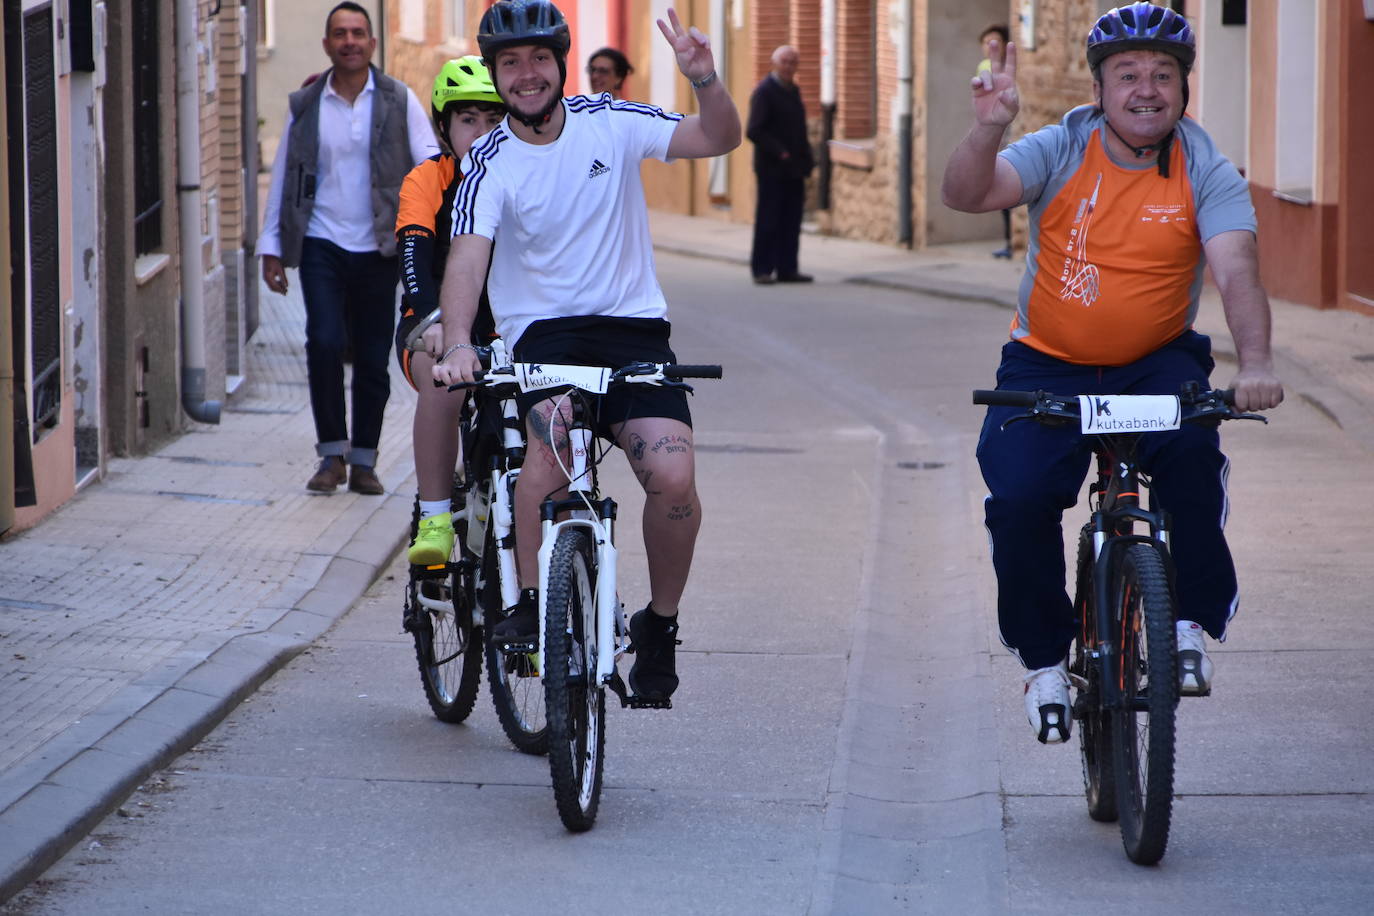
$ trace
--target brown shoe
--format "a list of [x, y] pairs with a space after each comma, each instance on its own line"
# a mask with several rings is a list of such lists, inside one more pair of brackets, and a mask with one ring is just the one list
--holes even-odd
[[318, 469], [306, 484], [307, 489], [313, 492], [333, 492], [337, 486], [347, 481], [347, 468], [342, 458], [338, 456], [326, 456], [320, 462]]
[[364, 465], [353, 465], [350, 471], [349, 480], [349, 489], [354, 492], [369, 495], [381, 495], [385, 493], [384, 487], [372, 468]]

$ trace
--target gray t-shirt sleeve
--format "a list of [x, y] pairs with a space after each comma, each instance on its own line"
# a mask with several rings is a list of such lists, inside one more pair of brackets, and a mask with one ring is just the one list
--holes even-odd
[[1189, 177], [1193, 186], [1199, 235], [1203, 243], [1220, 233], [1237, 230], [1257, 232], [1257, 221], [1248, 184], [1232, 162], [1219, 151], [1201, 128], [1185, 119], [1180, 126], [1185, 138]]
[[1068, 153], [1070, 142], [1069, 132], [1062, 123], [1048, 126], [1024, 136], [1002, 150], [998, 155], [1007, 160], [1017, 171], [1024, 189], [1019, 204], [1030, 204], [1039, 198], [1051, 176]]

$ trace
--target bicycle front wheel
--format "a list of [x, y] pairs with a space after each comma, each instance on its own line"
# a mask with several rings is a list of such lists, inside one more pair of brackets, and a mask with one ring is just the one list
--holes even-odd
[[592, 561], [592, 539], [585, 529], [573, 528], [560, 531], [550, 558], [545, 599], [545, 691], [550, 736], [549, 761], [556, 802], [561, 819], [570, 831], [585, 831], [593, 826], [598, 808], [604, 758], [604, 690], [595, 681], [596, 651], [595, 571]]
[[1075, 610], [1078, 620], [1078, 634], [1072, 649], [1071, 671], [1086, 681], [1087, 687], [1078, 691], [1075, 713], [1080, 719], [1079, 728], [1080, 750], [1084, 788], [1090, 818], [1102, 822], [1112, 822], [1118, 819], [1115, 773], [1112, 746], [1112, 717], [1101, 705], [1102, 675], [1101, 664], [1090, 652], [1098, 643], [1094, 602], [1092, 598], [1094, 583], [1094, 555], [1090, 528], [1080, 533], [1077, 565]]
[[[533, 755], [542, 755], [548, 752], [548, 734], [544, 694], [537, 665], [537, 656], [533, 654], [504, 652], [497, 644], [487, 642], [487, 660], [488, 682], [498, 718], [507, 737], [519, 751]], [[488, 631], [502, 616], [501, 588], [495, 541], [489, 527], [482, 564], [482, 584], [479, 590]]]
[[1114, 634], [1120, 647], [1120, 682], [1123, 706], [1114, 713], [1112, 740], [1117, 783], [1117, 799], [1123, 843], [1128, 857], [1137, 864], [1153, 865], [1164, 856], [1170, 827], [1175, 756], [1175, 715], [1178, 699], [1175, 609], [1163, 558], [1151, 544], [1137, 543], [1122, 551], [1112, 589], [1118, 632]]

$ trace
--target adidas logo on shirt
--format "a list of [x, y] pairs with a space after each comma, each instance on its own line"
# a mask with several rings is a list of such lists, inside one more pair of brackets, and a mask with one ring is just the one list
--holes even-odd
[[590, 169], [589, 178], [594, 178], [609, 172], [610, 168], [604, 164], [598, 159], [594, 159], [593, 163]]

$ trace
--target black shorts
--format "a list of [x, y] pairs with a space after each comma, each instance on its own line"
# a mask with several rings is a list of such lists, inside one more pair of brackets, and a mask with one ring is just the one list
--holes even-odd
[[[662, 319], [626, 318], [598, 316], [578, 316], [541, 320], [530, 325], [514, 346], [514, 361], [619, 368], [637, 361], [676, 363], [676, 357], [669, 345], [670, 323]], [[611, 439], [611, 427], [632, 419], [651, 417], [678, 420], [691, 427], [691, 417], [685, 392], [681, 389], [642, 385], [613, 386], [599, 401], [595, 428], [598, 435]], [[517, 395], [517, 402], [522, 423], [532, 406], [552, 397], [548, 390]]]

